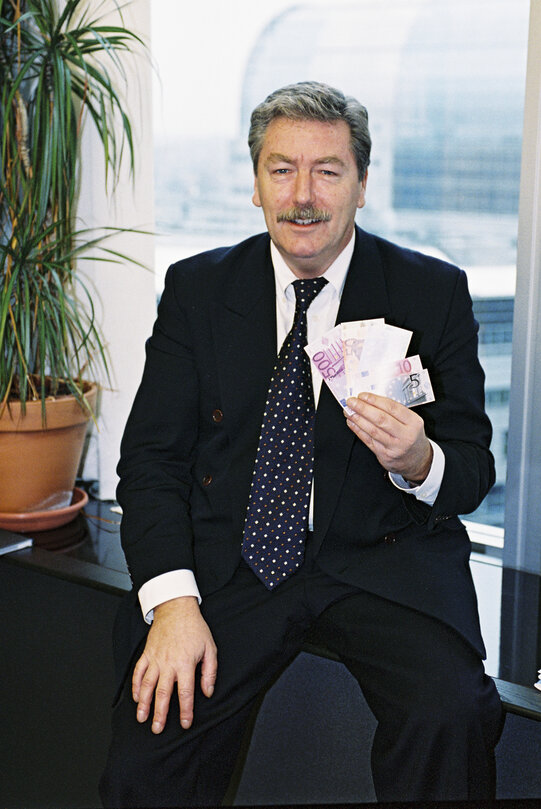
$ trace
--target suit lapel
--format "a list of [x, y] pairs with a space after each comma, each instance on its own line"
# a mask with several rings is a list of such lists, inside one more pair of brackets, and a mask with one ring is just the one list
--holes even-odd
[[231, 279], [226, 298], [216, 302], [211, 324], [220, 394], [220, 407], [224, 414], [222, 427], [228, 435], [231, 463], [236, 470], [230, 481], [231, 513], [235, 531], [242, 535], [247, 501], [253, 470], [253, 460], [256, 452], [269, 383], [277, 353], [275, 287], [268, 237], [264, 235], [254, 241], [241, 256], [236, 255], [227, 269]]
[[[234, 425], [237, 416], [246, 417], [243, 402], [250, 398], [253, 411], [263, 410], [270, 376], [276, 359], [276, 325], [274, 276], [271, 262], [268, 237], [262, 235], [230, 269], [231, 283], [227, 297], [216, 304], [215, 314], [212, 324], [223, 405]], [[246, 396], [246, 385], [250, 385], [250, 397]]]
[[[358, 440], [346, 426], [342, 409], [323, 382], [317, 412], [316, 423], [314, 479], [315, 483], [314, 518], [314, 540], [318, 549], [321, 544], [330, 524], [342, 487], [354, 441]], [[337, 317], [336, 323], [390, 316], [390, 310], [382, 262], [374, 237], [356, 227], [356, 243], [346, 280]]]

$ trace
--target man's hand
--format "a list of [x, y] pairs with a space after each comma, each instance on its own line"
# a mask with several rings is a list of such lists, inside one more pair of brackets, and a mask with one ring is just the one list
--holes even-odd
[[418, 485], [426, 479], [431, 467], [433, 455], [432, 447], [424, 432], [424, 422], [420, 416], [403, 405], [385, 397], [369, 393], [362, 393], [357, 397], [348, 398], [346, 405], [354, 412], [351, 416], [345, 412], [348, 426], [357, 436], [376, 456], [379, 462], [386, 470], [400, 475], [410, 482]]
[[217, 651], [209, 628], [201, 615], [196, 597], [186, 596], [166, 602], [155, 608], [153, 621], [143, 653], [136, 665], [132, 681], [132, 694], [137, 704], [137, 720], [144, 723], [148, 718], [153, 697], [155, 698], [152, 732], [158, 734], [164, 727], [175, 682], [177, 686], [180, 706], [180, 725], [186, 729], [192, 725], [195, 681], [195, 669], [201, 662], [201, 691], [208, 697], [212, 697], [217, 671]]

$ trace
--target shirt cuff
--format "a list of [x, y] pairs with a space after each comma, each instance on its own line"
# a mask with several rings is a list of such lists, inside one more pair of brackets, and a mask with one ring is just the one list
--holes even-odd
[[188, 569], [180, 569], [162, 574], [151, 579], [142, 586], [138, 593], [139, 600], [145, 622], [150, 625], [153, 620], [154, 608], [172, 599], [185, 596], [195, 596], [200, 604], [202, 600], [192, 571]]
[[431, 467], [427, 477], [422, 484], [416, 486], [408, 482], [400, 475], [389, 472], [389, 477], [392, 483], [402, 491], [415, 496], [417, 500], [425, 503], [430, 506], [433, 506], [440, 489], [445, 467], [445, 456], [442, 449], [436, 443], [429, 439], [433, 449], [433, 458]]

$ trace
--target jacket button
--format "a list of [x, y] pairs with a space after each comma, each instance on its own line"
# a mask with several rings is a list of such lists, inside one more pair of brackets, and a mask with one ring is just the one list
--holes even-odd
[[390, 545], [396, 543], [396, 535], [392, 533], [391, 533], [384, 536], [384, 543], [388, 545]]
[[209, 486], [212, 481], [212, 476], [209, 474], [207, 474], [203, 476], [202, 481], [203, 486]]
[[223, 419], [223, 412], [219, 409], [215, 409], [212, 414], [212, 420], [216, 423], [220, 423]]

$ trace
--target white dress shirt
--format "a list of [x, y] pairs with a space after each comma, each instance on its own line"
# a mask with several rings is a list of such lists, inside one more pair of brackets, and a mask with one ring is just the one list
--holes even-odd
[[[348, 244], [324, 274], [327, 283], [310, 305], [307, 315], [308, 343], [312, 342], [335, 326], [341, 297], [354, 247], [355, 239], [354, 233]], [[194, 596], [201, 600], [194, 574], [191, 570], [182, 569], [161, 574], [145, 583], [139, 590], [139, 599], [145, 621], [151, 624], [154, 607], [171, 599], [182, 596]], [[275, 276], [277, 331], [277, 354], [291, 327], [295, 309], [295, 293], [292, 283], [297, 279], [271, 241], [271, 255]], [[425, 481], [420, 486], [412, 486], [399, 475], [389, 473], [389, 477], [395, 486], [429, 505], [433, 505], [442, 482], [445, 461], [443, 452], [439, 446], [431, 441], [434, 453], [431, 469]], [[322, 380], [320, 374], [313, 374], [314, 402], [318, 401]], [[313, 488], [309, 516], [309, 527], [313, 528]]]

